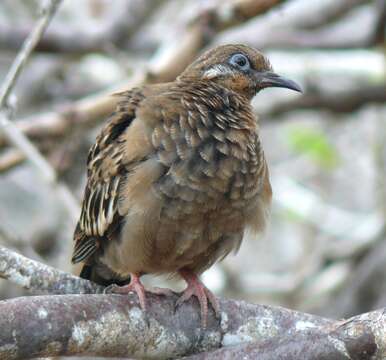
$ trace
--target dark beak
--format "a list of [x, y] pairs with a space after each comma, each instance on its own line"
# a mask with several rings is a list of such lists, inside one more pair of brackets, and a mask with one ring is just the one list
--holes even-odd
[[257, 84], [257, 88], [260, 89], [271, 87], [278, 87], [285, 88], [299, 92], [303, 92], [300, 86], [295, 82], [291, 80], [272, 72], [257, 72], [256, 75]]

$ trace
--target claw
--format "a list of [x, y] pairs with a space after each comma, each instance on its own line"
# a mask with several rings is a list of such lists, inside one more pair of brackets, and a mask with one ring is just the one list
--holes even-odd
[[115, 293], [115, 289], [119, 287], [117, 284], [112, 284], [104, 288], [103, 293], [104, 294], [110, 294]]

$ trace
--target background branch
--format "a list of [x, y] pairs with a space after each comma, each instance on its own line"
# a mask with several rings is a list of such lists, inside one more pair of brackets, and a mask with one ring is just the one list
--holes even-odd
[[[148, 82], [153, 83], [171, 81], [194, 59], [202, 48], [219, 32], [249, 20], [266, 12], [276, 6], [285, 2], [285, 0], [270, 0], [258, 1], [244, 0], [226, 3], [203, 10], [195, 15], [186, 25], [185, 30], [180, 32], [174, 39], [167, 39], [160, 47], [154, 56], [149, 62], [148, 68], [137, 72], [130, 78], [108, 90], [73, 102], [57, 111], [40, 114], [17, 121], [17, 125], [23, 133], [33, 138], [40, 138], [48, 136], [64, 136], [69, 130], [73, 131], [75, 126], [79, 129], [89, 129], [90, 126], [94, 126], [113, 111], [116, 105], [117, 98], [109, 95], [115, 92], [122, 91]], [[0, 132], [0, 147], [5, 145], [5, 140]], [[14, 159], [9, 163], [11, 167], [16, 160]], [[17, 161], [20, 162], [20, 155]]]
[[308, 29], [308, 30], [318, 28], [326, 25], [338, 20], [352, 10], [358, 6], [370, 1], [368, 0], [338, 0], [334, 1], [326, 1], [327, 5], [320, 9], [319, 8], [318, 16], [305, 17], [296, 23], [299, 28]]
[[[106, 52], [113, 45], [118, 46], [129, 41], [131, 37], [143, 23], [147, 19], [164, 3], [164, 0], [131, 0], [124, 6], [118, 14], [114, 17], [102, 28], [91, 31], [88, 28], [83, 31], [75, 30], [59, 24], [52, 26], [44, 35], [35, 48], [36, 52], [45, 52], [73, 54], [78, 54], [94, 52]], [[27, 25], [16, 27], [10, 25], [0, 24], [0, 47], [9, 50], [18, 50], [24, 40], [31, 32], [32, 25]]]
[[51, 0], [46, 7], [42, 7], [42, 15], [35, 28], [28, 36], [11, 66], [8, 72], [0, 90], [0, 125], [1, 131], [10, 143], [21, 151], [39, 171], [42, 176], [56, 191], [59, 197], [65, 206], [71, 218], [75, 221], [80, 211], [78, 203], [67, 186], [56, 179], [55, 171], [39, 151], [32, 143], [10, 120], [9, 115], [10, 113], [8, 99], [14, 86], [19, 76], [24, 68], [36, 45], [39, 41], [62, 0]]
[[32, 53], [37, 44], [40, 40], [59, 6], [62, 0], [50, 0], [47, 6], [41, 8], [42, 15], [35, 28], [31, 31], [26, 39], [23, 43], [9, 71], [0, 88], [0, 108], [4, 107], [7, 103], [8, 98], [15, 84], [18, 77]]
[[378, 103], [381, 104], [386, 101], [386, 84], [379, 84], [370, 86], [366, 85], [344, 90], [346, 91], [327, 92], [315, 91], [310, 91], [301, 97], [291, 101], [278, 103], [268, 110], [268, 114], [273, 117], [281, 115], [290, 111], [304, 109], [320, 109], [327, 110], [334, 113], [349, 113], [358, 110], [363, 106], [370, 103], [374, 104]]

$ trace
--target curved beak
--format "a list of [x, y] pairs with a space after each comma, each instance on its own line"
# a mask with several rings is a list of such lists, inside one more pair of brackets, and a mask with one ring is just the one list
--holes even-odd
[[256, 72], [256, 84], [258, 89], [262, 89], [270, 87], [278, 87], [285, 88], [303, 93], [301, 88], [297, 83], [292, 80], [288, 79], [273, 72]]

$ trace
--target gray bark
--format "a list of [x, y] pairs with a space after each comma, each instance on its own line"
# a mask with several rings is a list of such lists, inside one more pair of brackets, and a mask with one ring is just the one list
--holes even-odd
[[[137, 295], [89, 294], [84, 293], [101, 292], [103, 288], [87, 281], [19, 255], [10, 250], [0, 247], [0, 276], [33, 291], [63, 295], [53, 295], [16, 298], [0, 302], [0, 358], [6, 360], [53, 356], [68, 356], [72, 355], [164, 359], [188, 356], [192, 359], [224, 359], [228, 358], [263, 359], [384, 359], [386, 355], [386, 308], [354, 317], [346, 321], [336, 321], [279, 307], [250, 304], [241, 301], [221, 300], [221, 319], [215, 319], [213, 312], [209, 313], [207, 329], [202, 329], [198, 302], [194, 298], [175, 310], [177, 295], [165, 297], [147, 294], [148, 308], [146, 314], [140, 310]], [[70, 293], [83, 293], [75, 295]]]
[[210, 312], [207, 330], [200, 327], [199, 309], [196, 301], [192, 300], [175, 310], [174, 305], [177, 297], [165, 297], [149, 294], [147, 314], [140, 311], [136, 295], [71, 295], [24, 297], [0, 302], [0, 328], [7, 330], [0, 333], [0, 358], [5, 360], [52, 356], [68, 356], [72, 355], [161, 359], [174, 358], [196, 354], [189, 359], [299, 359], [384, 359], [386, 355], [386, 318], [382, 309], [344, 321], [334, 321], [278, 307], [249, 304], [241, 301], [221, 300], [221, 320], [216, 319]]

